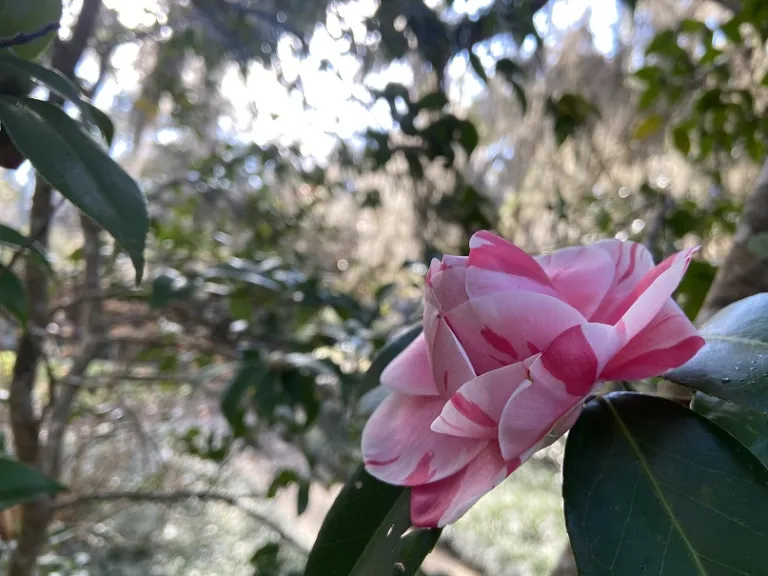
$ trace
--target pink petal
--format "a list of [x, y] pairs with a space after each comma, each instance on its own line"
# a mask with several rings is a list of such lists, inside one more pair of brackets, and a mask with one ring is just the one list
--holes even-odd
[[622, 334], [624, 342], [628, 342], [652, 321], [665, 305], [680, 282], [687, 268], [691, 258], [698, 248], [692, 248], [678, 253], [668, 258], [646, 274], [638, 283], [622, 304], [615, 311], [617, 318], [616, 327]]
[[410, 509], [411, 521], [416, 527], [441, 527], [454, 522], [462, 516], [484, 495], [496, 486], [520, 464], [514, 463], [508, 464], [500, 456], [498, 444], [494, 442], [486, 443], [486, 448], [471, 462], [459, 472], [438, 482], [415, 487], [411, 491]]
[[554, 287], [563, 299], [589, 319], [602, 302], [613, 285], [616, 274], [616, 266], [608, 251], [596, 244], [586, 246], [565, 248], [546, 255], [536, 257], [537, 261], [548, 275]]
[[601, 379], [610, 380], [637, 380], [659, 375], [688, 361], [704, 345], [704, 341], [698, 334], [694, 326], [675, 302], [669, 299], [651, 323], [638, 333], [611, 361], [602, 371]]
[[427, 396], [438, 396], [438, 391], [435, 385], [430, 364], [426, 339], [423, 332], [397, 356], [390, 362], [382, 372], [380, 380], [381, 384], [389, 388], [396, 390], [405, 394]]
[[503, 409], [514, 390], [526, 381], [528, 371], [524, 363], [517, 363], [488, 372], [464, 384], [444, 406], [440, 415], [432, 424], [431, 429], [435, 432], [469, 438], [495, 438], [497, 434], [497, 426]]
[[436, 309], [426, 301], [424, 315], [424, 331], [428, 348], [433, 381], [439, 394], [447, 399], [452, 395], [464, 384], [473, 379], [476, 375], [469, 358], [452, 329]]
[[556, 294], [546, 273], [532, 257], [516, 246], [501, 238], [485, 230], [474, 234], [470, 241], [469, 269], [467, 275], [467, 293], [473, 298], [504, 290], [523, 290]]
[[366, 469], [373, 476], [387, 483], [410, 486], [438, 481], [460, 470], [482, 450], [487, 442], [454, 437], [435, 433], [430, 430], [430, 424], [440, 414], [444, 401], [440, 398], [409, 396], [394, 391], [378, 407], [365, 426], [362, 438], [362, 454]]
[[521, 361], [545, 349], [554, 338], [571, 326], [584, 323], [585, 319], [577, 310], [561, 300], [547, 295], [522, 291], [518, 292], [500, 292], [470, 300], [446, 314], [447, 319], [465, 350], [478, 374]]
[[434, 258], [426, 279], [425, 300], [440, 310], [447, 311], [463, 303], [468, 299], [465, 287], [466, 281], [468, 257], [446, 256], [440, 261]]
[[653, 259], [649, 251], [642, 245], [631, 241], [623, 242], [616, 240], [607, 240], [590, 245], [591, 249], [603, 250], [611, 259], [614, 264], [614, 280], [605, 297], [598, 308], [590, 317], [590, 321], [611, 324], [615, 324], [620, 314], [616, 316], [616, 310], [632, 291], [645, 274], [654, 268]]
[[503, 411], [499, 426], [499, 439], [503, 457], [508, 460], [530, 455], [537, 445], [543, 441], [563, 418], [572, 411], [595, 386], [600, 363], [581, 326], [575, 326], [564, 332], [536, 359], [530, 364], [529, 373], [530, 384], [523, 384], [512, 394]]

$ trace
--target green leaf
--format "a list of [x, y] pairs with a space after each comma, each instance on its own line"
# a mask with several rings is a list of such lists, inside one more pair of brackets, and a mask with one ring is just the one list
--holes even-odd
[[448, 103], [448, 99], [442, 91], [438, 91], [426, 95], [415, 104], [416, 110], [442, 110]]
[[0, 69], [30, 77], [42, 84], [58, 95], [68, 100], [80, 109], [85, 121], [93, 123], [101, 130], [108, 142], [111, 142], [113, 131], [111, 120], [101, 111], [81, 98], [80, 91], [75, 83], [55, 70], [47, 68], [32, 61], [20, 58], [7, 51], [0, 51]]
[[145, 198], [136, 182], [87, 135], [74, 120], [52, 104], [32, 99], [0, 97], [0, 121], [16, 146], [32, 163], [41, 175], [87, 215], [97, 222], [121, 244], [133, 261], [137, 284], [141, 281], [144, 265], [144, 249], [149, 222]]
[[684, 126], [677, 126], [673, 131], [673, 139], [675, 147], [684, 155], [686, 156], [690, 153], [691, 144], [687, 128]]
[[393, 576], [414, 576], [423, 562], [425, 558], [434, 548], [442, 532], [442, 529], [417, 529], [402, 538], [401, 548], [399, 556], [399, 564]]
[[702, 306], [718, 269], [707, 262], [699, 260], [693, 260], [690, 263], [687, 271], [676, 292], [676, 299], [686, 314], [689, 319], [694, 320]]
[[222, 413], [229, 423], [233, 433], [237, 437], [244, 436], [246, 429], [244, 419], [244, 410], [242, 406], [242, 401], [249, 389], [255, 389], [264, 381], [267, 371], [265, 365], [260, 361], [253, 358], [241, 365], [240, 371], [232, 379], [222, 397], [221, 404]]
[[208, 278], [224, 278], [238, 281], [275, 291], [279, 290], [280, 286], [277, 282], [262, 274], [256, 266], [249, 262], [238, 259], [234, 259], [229, 263], [212, 267], [205, 271], [204, 276]]
[[288, 486], [293, 483], [300, 484], [305, 480], [300, 476], [298, 472], [292, 469], [282, 469], [274, 476], [273, 480], [268, 489], [267, 494], [267, 498], [274, 498], [279, 490]]
[[705, 418], [669, 400], [632, 393], [619, 393], [600, 398], [589, 403], [568, 437], [565, 455], [563, 489], [566, 523], [579, 574], [583, 576], [646, 576], [653, 574], [676, 576], [756, 575], [763, 573], [768, 562], [766, 531], [768, 524], [768, 472], [758, 459], [729, 434]]
[[361, 386], [360, 394], [371, 390], [379, 385], [381, 374], [388, 364], [419, 336], [422, 331], [422, 326], [419, 324], [403, 330], [385, 345], [381, 349], [373, 360], [364, 377]]
[[194, 293], [195, 284], [175, 271], [159, 275], [154, 281], [152, 285], [152, 290], [149, 301], [150, 307], [156, 309], [163, 308], [174, 301], [187, 299]]
[[768, 414], [731, 403], [699, 392], [695, 394], [691, 407], [695, 411], [704, 416], [729, 432], [755, 455], [764, 465], [768, 466]]
[[382, 483], [371, 476], [360, 466], [343, 488], [328, 513], [309, 556], [304, 576], [392, 576], [397, 562], [401, 543], [401, 535], [409, 528], [409, 490], [403, 488]]
[[0, 511], [43, 495], [54, 494], [67, 489], [63, 486], [44, 475], [36, 469], [16, 461], [0, 457]]
[[34, 257], [36, 261], [50, 271], [52, 270], [50, 262], [42, 246], [16, 230], [6, 225], [0, 224], [0, 244], [14, 247], [19, 249]]
[[706, 342], [705, 346], [686, 364], [664, 375], [669, 380], [726, 400], [768, 412], [768, 293], [761, 293], [737, 302], [721, 310], [701, 327], [700, 333]]
[[458, 129], [459, 133], [458, 137], [458, 141], [464, 149], [468, 156], [472, 154], [479, 142], [479, 135], [476, 128], [472, 122], [464, 120], [466, 121], [460, 121]]
[[488, 82], [487, 74], [478, 56], [470, 50], [468, 51], [469, 57], [469, 62], [471, 66], [475, 72], [484, 83]]
[[257, 570], [256, 575], [272, 576], [278, 574], [281, 567], [279, 559], [280, 546], [275, 543], [268, 543], [255, 552], [250, 560], [251, 566]]
[[633, 130], [632, 137], [639, 140], [644, 140], [654, 135], [660, 131], [664, 123], [664, 117], [659, 114], [654, 114], [647, 117], [638, 123]]
[[23, 284], [16, 274], [6, 267], [0, 266], [0, 307], [5, 309], [19, 321], [22, 325], [26, 325], [27, 315], [27, 298], [25, 289]]

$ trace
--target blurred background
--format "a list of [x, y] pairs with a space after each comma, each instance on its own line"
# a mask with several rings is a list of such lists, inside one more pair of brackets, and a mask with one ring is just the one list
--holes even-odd
[[[73, 60], [73, 78], [117, 126], [110, 152], [146, 190], [151, 218], [146, 281], [136, 289], [129, 258], [105, 236], [97, 252], [99, 276], [87, 278], [83, 227], [74, 207], [55, 203], [49, 247], [56, 275], [47, 295], [44, 359], [38, 367], [36, 402], [44, 407], [48, 386], [71, 368], [82, 329], [97, 314], [106, 342], [91, 360], [64, 435], [62, 477], [71, 492], [59, 500], [40, 567], [44, 575], [246, 576], [299, 573], [332, 498], [359, 461], [359, 433], [373, 404], [380, 367], [368, 368], [387, 342], [419, 322], [423, 277], [430, 259], [443, 253], [464, 254], [473, 231], [491, 228], [533, 254], [610, 237], [643, 242], [658, 260], [685, 246], [703, 245], [676, 297], [692, 319], [699, 315], [708, 290], [735, 243], [759, 281], [768, 249], [768, 194], [758, 177], [766, 152], [766, 13], [757, 0], [65, 0], [62, 26], [44, 61]], [[553, 574], [566, 544], [559, 479], [563, 443], [557, 443], [528, 463], [448, 530], [423, 568], [428, 575], [534, 576]], [[0, 173], [1, 222], [28, 230], [35, 187], [33, 169], [27, 164]], [[7, 404], [19, 335], [11, 319], [3, 319], [0, 399]], [[13, 510], [2, 515], [0, 562], [7, 560], [21, 524]], [[737, 299], [744, 284], [721, 287], [720, 298]], [[0, 410], [4, 429], [10, 426], [8, 410]]]

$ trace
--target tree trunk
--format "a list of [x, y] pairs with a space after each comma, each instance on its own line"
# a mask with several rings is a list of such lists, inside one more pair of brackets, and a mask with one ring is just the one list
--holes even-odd
[[[74, 396], [73, 389], [55, 390], [51, 382], [52, 417], [46, 446], [42, 447], [40, 441], [41, 418], [35, 412], [34, 403], [37, 368], [43, 353], [43, 335], [48, 322], [48, 304], [49, 280], [46, 272], [32, 262], [27, 262], [25, 274], [25, 286], [30, 304], [28, 327], [20, 337], [10, 390], [9, 406], [14, 445], [17, 457], [24, 462], [37, 467], [54, 478], [59, 476], [61, 443]], [[53, 516], [52, 499], [44, 496], [22, 506], [21, 530], [8, 567], [8, 576], [35, 576], [38, 558], [47, 540], [47, 530]], [[55, 41], [51, 66], [68, 77], [73, 79], [75, 68], [93, 32], [102, 0], [85, 0], [70, 42]], [[30, 234], [43, 248], [48, 248], [48, 234], [54, 210], [52, 204], [53, 191], [51, 186], [38, 175], [30, 217]], [[56, 429], [56, 421], [64, 423]]]

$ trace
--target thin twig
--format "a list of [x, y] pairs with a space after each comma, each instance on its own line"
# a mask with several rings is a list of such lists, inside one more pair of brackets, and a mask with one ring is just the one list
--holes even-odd
[[11, 37], [3, 38], [0, 37], [0, 48], [7, 48], [30, 43], [54, 31], [58, 30], [59, 26], [59, 22], [54, 22], [45, 25], [40, 29], [34, 32], [28, 33], [19, 33]]

